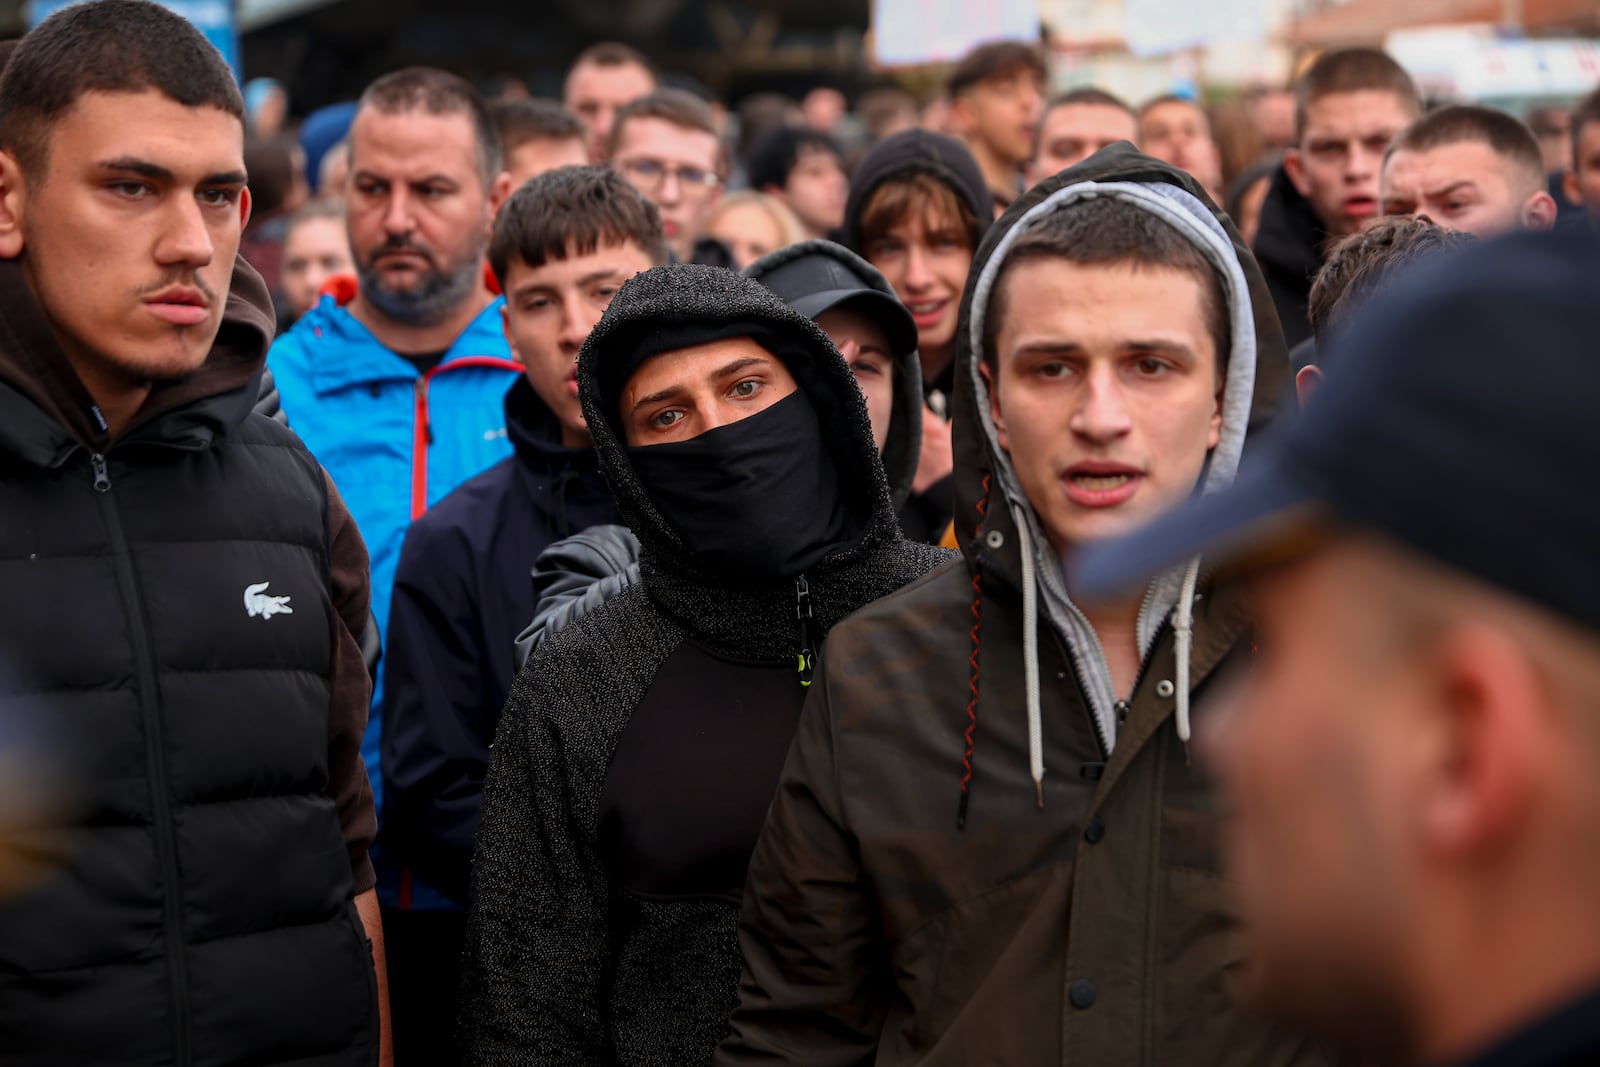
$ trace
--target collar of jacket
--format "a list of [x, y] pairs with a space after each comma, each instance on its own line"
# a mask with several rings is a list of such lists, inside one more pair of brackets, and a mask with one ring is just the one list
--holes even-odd
[[602, 470], [612, 488], [622, 518], [641, 543], [640, 568], [644, 586], [657, 606], [698, 640], [717, 651], [744, 659], [780, 659], [794, 655], [798, 643], [796, 580], [778, 577], [769, 582], [740, 581], [704, 568], [655, 509], [633, 469], [627, 450], [603, 408], [597, 376], [603, 360], [625, 359], [636, 350], [642, 333], [665, 321], [723, 321], [735, 317], [757, 320], [772, 330], [793, 339], [814, 356], [813, 372], [799, 376], [824, 426], [840, 431], [830, 439], [845, 488], [870, 515], [864, 533], [854, 544], [831, 553], [807, 574], [816, 625], [823, 631], [862, 604], [860, 576], [877, 568], [890, 575], [898, 570], [885, 564], [900, 547], [898, 524], [862, 397], [852, 372], [824, 333], [755, 281], [722, 269], [691, 265], [652, 268], [625, 283], [586, 342], [579, 356], [580, 396]]
[[560, 427], [558, 419], [533, 389], [526, 377], [522, 375], [507, 391], [504, 403], [507, 433], [519, 463], [543, 472], [572, 467], [583, 474], [599, 475], [599, 463], [593, 448], [570, 448], [560, 444]]
[[[311, 331], [316, 343], [338, 347], [337, 356], [314, 359], [312, 367], [312, 387], [321, 396], [352, 387], [390, 381], [412, 381], [420, 376], [415, 366], [388, 348], [332, 296], [324, 296], [318, 304], [296, 323], [295, 329]], [[447, 350], [440, 367], [463, 357], [488, 355], [506, 359], [506, 344], [501, 327], [502, 298], [496, 297], [468, 325]]]
[[1273, 174], [1261, 211], [1258, 233], [1254, 243], [1254, 251], [1260, 261], [1292, 276], [1306, 278], [1306, 287], [1324, 262], [1322, 247], [1327, 238], [1310, 201], [1295, 189], [1281, 163]]
[[102, 451], [125, 441], [153, 441], [185, 448], [205, 448], [243, 421], [252, 410], [274, 329], [271, 299], [259, 275], [241, 258], [236, 258], [221, 327], [206, 362], [190, 376], [154, 388], [120, 439], [113, 443], [95, 418], [95, 402], [58, 345], [15, 260], [0, 260], [0, 413], [0, 440], [5, 450], [39, 466], [58, 466], [78, 447]]

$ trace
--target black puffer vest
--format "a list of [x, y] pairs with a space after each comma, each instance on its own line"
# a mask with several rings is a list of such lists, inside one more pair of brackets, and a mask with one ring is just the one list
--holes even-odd
[[257, 386], [252, 384], [169, 413], [133, 431], [103, 455], [93, 454], [20, 393], [0, 383], [0, 759], [13, 743], [56, 789], [21, 827], [0, 812], [0, 865], [9, 851], [35, 861], [32, 878], [0, 892], [0, 1062], [7, 1064], [348, 1065], [376, 1063], [378, 1023], [371, 951], [351, 899], [351, 870], [329, 784], [329, 670], [337, 621], [330, 591], [327, 495], [321, 468], [289, 430], [249, 411]]

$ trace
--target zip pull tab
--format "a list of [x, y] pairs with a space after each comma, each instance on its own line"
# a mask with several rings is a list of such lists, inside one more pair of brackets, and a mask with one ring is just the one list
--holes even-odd
[[91, 457], [94, 476], [93, 488], [96, 492], [103, 493], [109, 492], [112, 487], [108, 472], [105, 456], [100, 453], [94, 453]]
[[435, 441], [434, 434], [431, 424], [431, 418], [428, 393], [429, 389], [429, 377], [424, 374], [418, 376], [415, 380], [414, 392], [415, 396], [415, 417], [421, 428], [426, 446], [431, 447]]
[[810, 592], [806, 578], [802, 575], [796, 579], [797, 604], [796, 614], [799, 622], [799, 652], [797, 658], [797, 664], [801, 687], [809, 687], [812, 683], [814, 668], [814, 653], [810, 641], [810, 623], [814, 616]]

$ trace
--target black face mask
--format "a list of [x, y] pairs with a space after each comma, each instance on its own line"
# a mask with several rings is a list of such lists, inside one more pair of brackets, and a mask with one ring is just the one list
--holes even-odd
[[739, 422], [717, 427], [687, 441], [629, 448], [631, 462], [653, 504], [687, 547], [707, 567], [753, 578], [792, 577], [809, 569], [831, 550], [847, 543], [860, 532], [846, 508], [837, 465], [824, 440], [819, 418], [804, 392], [799, 390], [770, 407]]

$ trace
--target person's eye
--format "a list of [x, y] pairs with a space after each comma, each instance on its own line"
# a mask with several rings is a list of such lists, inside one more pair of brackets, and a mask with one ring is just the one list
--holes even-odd
[[864, 377], [875, 378], [883, 376], [883, 369], [874, 361], [858, 361], [851, 364], [852, 373], [859, 379]]
[[702, 169], [693, 167], [683, 167], [678, 170], [679, 179], [682, 183], [693, 186], [706, 185], [708, 172]]
[[873, 260], [885, 258], [903, 253], [904, 249], [900, 241], [892, 240], [881, 240], [871, 245], [868, 251], [868, 260]]
[[530, 297], [521, 302], [521, 307], [523, 311], [532, 313], [544, 310], [552, 306], [552, 301], [544, 297]]
[[650, 417], [647, 425], [659, 429], [666, 429], [675, 425], [685, 417], [685, 412], [681, 409], [674, 408], [663, 410]]
[[1057, 360], [1040, 364], [1034, 368], [1032, 373], [1037, 377], [1046, 380], [1058, 380], [1066, 378], [1071, 372], [1070, 366]]
[[448, 195], [450, 191], [447, 187], [432, 185], [422, 187], [418, 190], [418, 194], [425, 199], [436, 200]]
[[630, 164], [631, 168], [642, 177], [654, 179], [663, 175], [665, 169], [663, 165], [651, 160], [640, 160]]
[[201, 190], [198, 194], [200, 200], [208, 206], [217, 207], [227, 207], [237, 203], [239, 196], [239, 190], [231, 188]]
[[1169, 372], [1172, 368], [1165, 360], [1149, 357], [1136, 360], [1134, 367], [1138, 374], [1143, 377], [1159, 377]]
[[749, 378], [735, 384], [730, 391], [731, 395], [741, 399], [748, 399], [758, 394], [761, 390], [762, 384], [759, 379]]
[[129, 180], [110, 183], [107, 188], [120, 196], [130, 199], [135, 199], [153, 194], [154, 190], [148, 183]]
[[384, 183], [368, 180], [358, 182], [353, 186], [354, 192], [363, 197], [376, 197], [385, 195], [388, 186]]
[[596, 288], [593, 292], [593, 298], [596, 303], [608, 305], [615, 296], [619, 289], [619, 286], [607, 285]]

